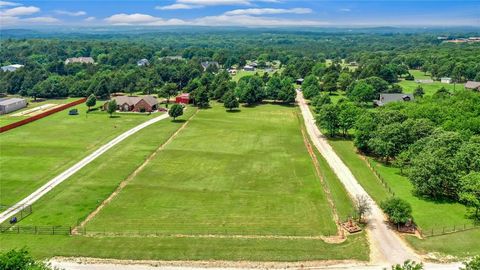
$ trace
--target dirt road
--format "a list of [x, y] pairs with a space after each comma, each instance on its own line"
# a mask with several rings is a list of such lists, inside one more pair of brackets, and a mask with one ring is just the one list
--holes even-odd
[[[360, 263], [349, 262], [339, 263], [331, 262], [327, 263], [323, 262], [251, 262], [203, 261], [126, 261], [95, 259], [91, 261], [87, 258], [82, 259], [68, 258], [55, 258], [50, 261], [53, 266], [68, 270], [161, 270], [245, 270], [250, 269], [254, 270], [263, 269], [291, 269], [314, 270], [376, 270], [391, 269], [391, 265], [387, 264], [379, 265], [368, 265]], [[458, 270], [461, 264], [432, 264], [428, 263], [424, 265], [424, 270]]]
[[358, 182], [349, 169], [330, 146], [327, 140], [319, 130], [315, 123], [314, 118], [305, 101], [301, 92], [297, 90], [297, 101], [300, 107], [303, 116], [307, 131], [315, 146], [326, 160], [344, 186], [351, 197], [356, 198], [358, 194], [360, 196], [367, 196], [372, 207], [372, 211], [368, 218], [368, 226], [367, 231], [371, 245], [371, 260], [373, 264], [392, 263], [400, 263], [408, 259], [416, 261], [421, 261], [420, 257], [414, 253], [395, 232], [389, 229], [385, 221], [384, 215], [378, 206]]
[[17, 213], [26, 205], [31, 205], [55, 187], [67, 179], [72, 175], [110, 149], [127, 138], [140, 130], [157, 122], [165, 119], [169, 117], [167, 113], [166, 113], [149, 120], [121, 134], [86, 157], [72, 166], [48, 182], [25, 198], [0, 214], [0, 223], [4, 222], [10, 217]]

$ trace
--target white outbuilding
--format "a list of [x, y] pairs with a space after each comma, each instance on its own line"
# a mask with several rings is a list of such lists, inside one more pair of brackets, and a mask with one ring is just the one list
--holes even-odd
[[2, 98], [4, 99], [0, 99], [0, 115], [9, 113], [23, 108], [27, 106], [27, 103], [25, 99], [17, 98]]
[[450, 84], [452, 83], [452, 78], [448, 77], [442, 77], [441, 79], [441, 83]]

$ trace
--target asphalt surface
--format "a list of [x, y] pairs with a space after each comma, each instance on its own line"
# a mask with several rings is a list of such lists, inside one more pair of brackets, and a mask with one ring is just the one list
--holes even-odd
[[6, 210], [0, 214], [0, 223], [5, 221], [20, 211], [27, 205], [31, 205], [58, 185], [85, 166], [110, 149], [130, 136], [144, 128], [169, 117], [167, 113], [164, 114], [149, 120], [123, 133], [110, 141], [83, 159], [52, 179], [41, 187], [19, 202]]

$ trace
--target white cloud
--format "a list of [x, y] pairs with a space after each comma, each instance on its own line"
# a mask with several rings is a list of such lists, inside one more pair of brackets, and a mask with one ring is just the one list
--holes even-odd
[[276, 14], [305, 14], [312, 13], [312, 10], [308, 8], [297, 8], [287, 9], [267, 8], [252, 8], [248, 9], [240, 9], [229, 11], [224, 13], [224, 15], [257, 15]]
[[85, 18], [84, 21], [89, 22], [96, 20], [96, 18], [92, 16]]
[[161, 6], [156, 6], [155, 9], [160, 10], [172, 10], [187, 9], [191, 9], [204, 7], [199, 5], [179, 4], [171, 4], [173, 5]]
[[232, 16], [224, 15], [217, 16], [209, 16], [201, 18], [195, 20], [195, 25], [216, 26], [252, 26], [250, 27], [259, 26], [315, 26], [328, 25], [329, 23], [321, 21], [313, 20], [307, 20], [287, 19], [281, 18], [263, 17], [247, 15], [236, 15]]
[[62, 10], [57, 10], [54, 12], [61, 15], [74, 16], [84, 16], [88, 14], [84, 11], [78, 11], [74, 12]]
[[48, 24], [51, 23], [55, 23], [60, 22], [60, 20], [56, 18], [50, 16], [46, 16], [44, 17], [36, 17], [21, 19], [22, 22], [39, 23], [44, 23]]
[[13, 17], [19, 16], [30, 15], [39, 12], [40, 10], [38, 7], [30, 6], [25, 7], [21, 6], [23, 7], [18, 7], [4, 10], [0, 11], [0, 15], [2, 16]]
[[120, 14], [116, 14], [109, 17], [104, 20], [110, 24], [121, 25], [130, 25], [134, 24], [147, 25], [183, 25], [188, 24], [184, 21], [179, 19], [170, 19], [166, 20], [162, 18], [149, 15], [136, 13], [134, 14], [127, 14], [124, 13]]
[[17, 17], [4, 16], [0, 16], [0, 25], [9, 25], [17, 23], [19, 20], [19, 18]]
[[228, 5], [249, 5], [251, 4], [251, 0], [177, 0], [177, 3], [184, 4], [198, 5], [205, 6], [209, 6]]
[[0, 1], [0, 7], [9, 6], [19, 6], [23, 4], [12, 2], [4, 1]]
[[348, 8], [343, 8], [341, 9], [340, 10], [340, 11], [345, 12], [349, 12], [352, 10]]

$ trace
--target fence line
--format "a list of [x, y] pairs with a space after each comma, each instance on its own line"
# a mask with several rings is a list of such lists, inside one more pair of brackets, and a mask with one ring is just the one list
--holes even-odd
[[368, 166], [374, 174], [380, 181], [386, 190], [393, 196], [395, 196], [395, 192], [391, 189], [389, 185], [382, 176], [375, 168], [368, 157], [364, 157], [364, 160], [367, 162]]
[[62, 226], [44, 226], [16, 225], [10, 226], [0, 225], [0, 232], [6, 234], [27, 234], [50, 235], [71, 235], [72, 227]]
[[0, 133], [1, 133], [29, 123], [38, 120], [55, 113], [77, 105], [85, 102], [87, 98], [80, 98], [82, 99], [65, 104], [62, 105], [47, 111], [20, 121], [9, 124], [5, 126], [0, 127]]
[[424, 230], [418, 229], [423, 238], [438, 236], [459, 232], [468, 231], [466, 230], [480, 229], [480, 224], [476, 223], [471, 223], [473, 224], [462, 224], [450, 226], [446, 226], [437, 228], [433, 228]]

